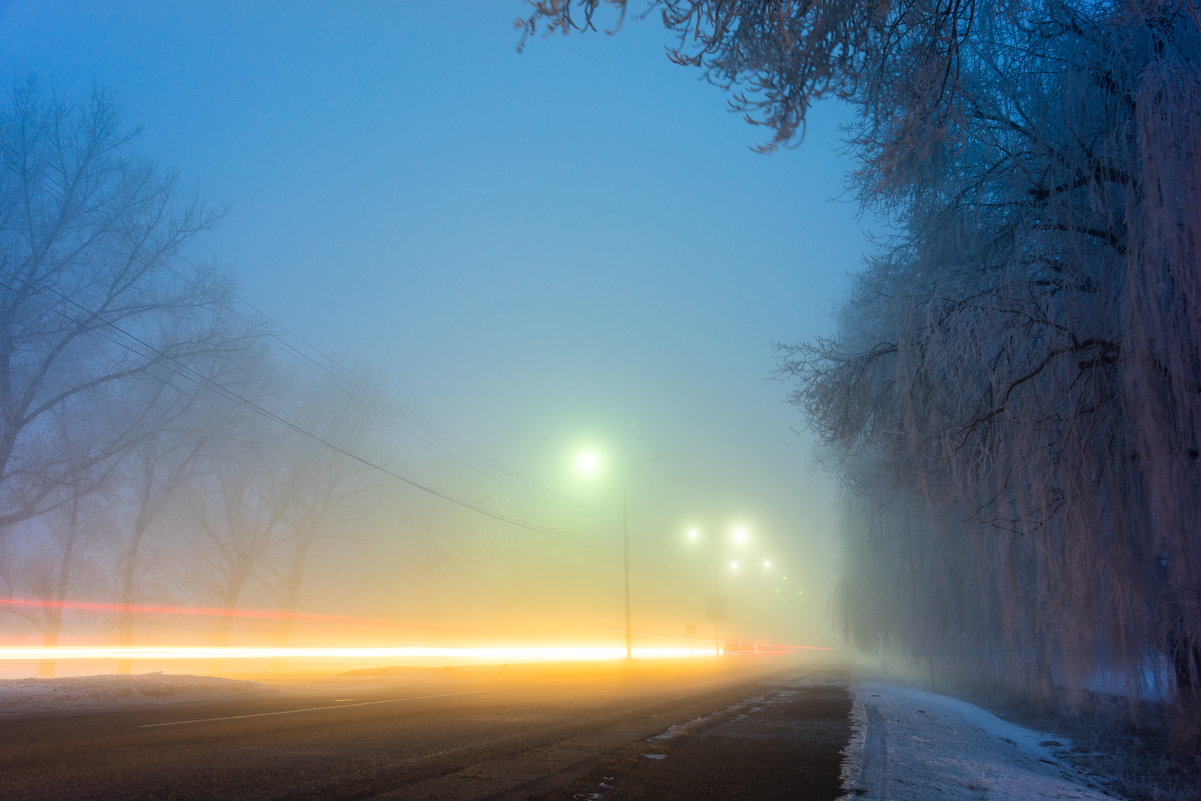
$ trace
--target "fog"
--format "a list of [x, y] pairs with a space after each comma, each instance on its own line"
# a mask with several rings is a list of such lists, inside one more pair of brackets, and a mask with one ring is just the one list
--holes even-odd
[[[814, 110], [802, 149], [759, 155], [764, 132], [727, 111], [723, 93], [663, 55], [670, 38], [653, 20], [628, 22], [620, 35], [535, 39], [519, 54], [515, 2], [312, 4], [271, 10], [242, 4], [9, 2], [0, 9], [6, 152], [26, 155], [5, 167], [5, 321], [22, 326], [14, 370], [28, 423], [12, 429], [1, 473], [0, 633], [6, 646], [187, 645], [319, 647], [533, 645], [624, 646], [627, 531], [630, 623], [635, 648], [836, 647], [828, 605], [840, 567], [834, 540], [839, 495], [776, 374], [776, 344], [830, 333], [832, 311], [868, 246], [863, 224], [841, 194], [849, 163], [837, 154], [839, 107]], [[73, 167], [89, 175], [87, 195], [70, 195]], [[17, 175], [45, 191], [32, 200], [13, 191]], [[94, 163], [81, 158], [89, 141], [105, 145]], [[596, 470], [577, 469], [582, 452], [596, 454]]]

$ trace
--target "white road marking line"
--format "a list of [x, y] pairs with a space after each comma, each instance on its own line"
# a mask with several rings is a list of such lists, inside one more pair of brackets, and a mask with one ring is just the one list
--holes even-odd
[[315, 707], [209, 718], [146, 724], [139, 724], [137, 728], [150, 728], [185, 725], [198, 723], [235, 720], [271, 716], [276, 716], [337, 709], [392, 703], [407, 702], [461, 696], [501, 692], [510, 690], [527, 689], [526, 687], [505, 687], [485, 690], [467, 691], [421, 696], [375, 700], [355, 703], [330, 705]]

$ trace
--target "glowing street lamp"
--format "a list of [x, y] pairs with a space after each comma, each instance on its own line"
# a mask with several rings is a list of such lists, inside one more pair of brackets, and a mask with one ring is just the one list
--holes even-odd
[[581, 452], [577, 457], [576, 462], [576, 467], [577, 471], [584, 475], [590, 476], [596, 474], [600, 468], [600, 458], [598, 452], [591, 450]]

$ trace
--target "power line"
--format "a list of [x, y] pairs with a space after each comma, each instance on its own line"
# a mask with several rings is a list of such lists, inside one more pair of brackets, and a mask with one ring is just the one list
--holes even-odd
[[[408, 406], [350, 372], [346, 367], [237, 294], [235, 299], [251, 310], [259, 320], [269, 323], [272, 328], [267, 334], [275, 344], [304, 367], [322, 376], [396, 425], [445, 455], [498, 483], [558, 508], [616, 522], [616, 517], [570, 497], [474, 447], [459, 437], [429, 420]], [[188, 277], [169, 267], [169, 271], [182, 281], [192, 283]], [[249, 324], [258, 323], [234, 309], [234, 313]], [[195, 269], [199, 269], [193, 262], [183, 259]], [[299, 343], [299, 347], [288, 342], [289, 338]]]
[[[454, 505], [505, 523], [577, 545], [589, 545], [579, 535], [532, 523], [497, 512], [433, 488], [359, 455], [289, 420], [222, 384], [204, 375], [117, 324], [107, 320], [66, 295], [51, 287], [38, 287], [6, 270], [10, 277], [29, 287], [33, 291], [23, 291], [9, 284], [0, 282], [0, 286], [35, 302], [37, 293], [49, 292], [120, 335], [117, 339], [105, 336], [109, 341], [145, 359], [151, 359], [152, 355], [164, 361], [164, 366], [176, 375], [213, 389], [226, 399], [243, 406], [264, 417], [365, 466]], [[65, 312], [54, 304], [42, 304], [50, 311], [79, 326], [103, 336], [94, 326]], [[135, 345], [146, 350], [141, 352]]]

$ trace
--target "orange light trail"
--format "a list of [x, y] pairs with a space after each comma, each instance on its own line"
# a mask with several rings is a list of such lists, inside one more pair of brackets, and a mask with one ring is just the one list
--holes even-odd
[[[110, 660], [220, 660], [285, 659], [289, 660], [440, 659], [462, 662], [532, 662], [617, 660], [625, 657], [625, 649], [619, 646], [516, 646], [440, 647], [418, 646], [392, 647], [248, 647], [69, 645], [54, 647], [0, 646], [0, 662]], [[219, 617], [398, 627], [414, 625], [392, 620], [314, 613], [208, 607], [10, 598], [0, 600], [0, 607], [34, 608], [43, 607], [110, 613], [129, 612], [141, 614]], [[665, 644], [633, 649], [633, 657], [650, 659], [703, 658], [714, 656], [705, 638], [635, 632], [637, 638]], [[783, 655], [808, 650], [829, 650], [826, 646], [798, 645], [758, 641], [722, 640], [720, 650], [721, 654], [758, 655]]]

